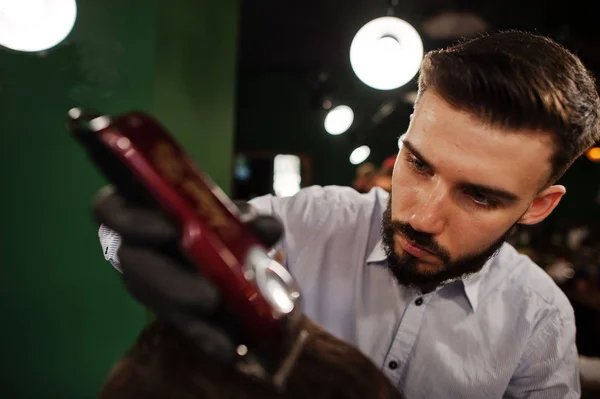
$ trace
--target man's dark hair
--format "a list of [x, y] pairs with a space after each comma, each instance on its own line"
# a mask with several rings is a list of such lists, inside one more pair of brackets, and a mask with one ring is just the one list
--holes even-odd
[[223, 398], [266, 399], [284, 398], [295, 399], [357, 399], [361, 398], [402, 399], [401, 394], [371, 361], [350, 345], [335, 338], [305, 317], [300, 325], [311, 333], [303, 350], [289, 376], [284, 393], [278, 393], [270, 387], [237, 372], [233, 368], [217, 363], [200, 351], [192, 341], [171, 326], [161, 321], [155, 321], [142, 332], [135, 343], [113, 370], [101, 391], [99, 399], [161, 399], [166, 398], [189, 399], [219, 399]]
[[445, 49], [432, 51], [426, 54], [422, 63], [419, 79], [419, 96], [429, 88], [456, 109], [470, 114], [491, 126], [513, 130], [531, 129], [552, 135], [555, 148], [551, 161], [552, 169], [547, 184], [552, 184], [561, 177], [571, 164], [600, 138], [600, 101], [593, 76], [575, 55], [549, 38], [526, 32], [511, 30], [476, 37]]

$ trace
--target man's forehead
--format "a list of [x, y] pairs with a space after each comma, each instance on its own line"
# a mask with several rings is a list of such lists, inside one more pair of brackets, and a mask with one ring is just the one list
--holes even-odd
[[476, 182], [493, 180], [501, 182], [513, 189], [521, 191], [542, 184], [549, 176], [551, 169], [551, 158], [553, 151], [553, 145], [550, 135], [532, 131], [508, 131], [481, 123], [468, 114], [453, 109], [436, 98], [424, 97], [411, 121], [408, 131], [401, 139], [408, 140], [419, 153], [436, 168], [455, 177], [468, 178]]

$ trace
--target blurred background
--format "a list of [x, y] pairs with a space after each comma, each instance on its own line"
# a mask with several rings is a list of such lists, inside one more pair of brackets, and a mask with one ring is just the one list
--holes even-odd
[[[416, 91], [416, 70], [422, 53], [486, 31], [520, 28], [548, 35], [577, 53], [596, 76], [600, 76], [600, 32], [596, 24], [600, 9], [596, 3], [525, 0], [474, 1], [464, 0], [351, 0], [341, 1], [203, 0], [0, 0], [0, 171], [1, 175], [0, 250], [0, 398], [94, 398], [115, 359], [129, 346], [148, 317], [125, 293], [109, 264], [104, 261], [89, 208], [93, 196], [105, 182], [65, 130], [66, 111], [77, 105], [112, 114], [138, 109], [153, 114], [174, 134], [194, 159], [231, 196], [245, 200], [261, 194], [291, 195], [307, 185], [347, 185], [364, 192], [376, 185], [387, 189], [399, 136], [406, 130]], [[576, 311], [579, 347], [586, 383], [599, 368], [591, 359], [600, 355], [600, 148], [591, 148], [560, 181], [569, 191], [557, 209], [543, 224], [515, 231], [510, 241], [542, 266], [568, 295]]]

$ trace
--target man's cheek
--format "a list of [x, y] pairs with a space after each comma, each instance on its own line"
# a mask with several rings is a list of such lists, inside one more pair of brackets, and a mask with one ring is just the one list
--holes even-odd
[[392, 202], [392, 214], [396, 220], [399, 214], [405, 211], [410, 205], [410, 203], [414, 202], [414, 198], [416, 198], [416, 191], [408, 188], [396, 185], [393, 189]]

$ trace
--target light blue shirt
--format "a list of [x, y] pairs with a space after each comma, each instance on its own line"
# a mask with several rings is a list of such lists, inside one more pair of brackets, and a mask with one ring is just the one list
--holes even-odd
[[[498, 254], [489, 260], [480, 272], [466, 279], [448, 283], [425, 295], [397, 284], [386, 267], [386, 258], [380, 239], [381, 216], [387, 204], [388, 194], [379, 188], [363, 195], [347, 187], [326, 187], [312, 186], [291, 197], [262, 196], [251, 201], [260, 213], [274, 214], [283, 221], [285, 228], [284, 247], [287, 266], [298, 281], [303, 294], [305, 313], [336, 336], [359, 348], [377, 365], [408, 399], [499, 398], [579, 398], [578, 356], [575, 341], [575, 325], [572, 307], [562, 292], [542, 269], [508, 244], [504, 244]], [[115, 247], [114, 237], [103, 242]]]

